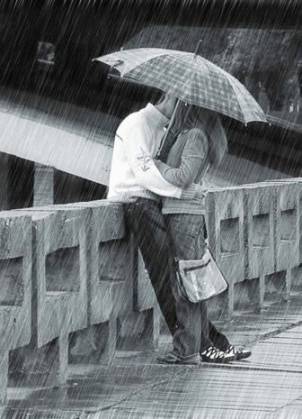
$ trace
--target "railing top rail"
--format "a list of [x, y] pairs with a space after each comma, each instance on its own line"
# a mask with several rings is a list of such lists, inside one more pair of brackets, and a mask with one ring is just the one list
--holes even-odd
[[[44, 206], [24, 208], [0, 211], [0, 218], [17, 217], [28, 215], [36, 219], [41, 218], [56, 212], [56, 211], [69, 210], [80, 210], [96, 208], [113, 207], [119, 207], [124, 202], [113, 200], [102, 199], [100, 200], [61, 204], [56, 204]], [[205, 188], [206, 191], [210, 193], [230, 191], [238, 191], [256, 189], [260, 189], [268, 187], [278, 186], [302, 183], [302, 177], [297, 177], [295, 178], [290, 178], [271, 180], [261, 182], [231, 186], [213, 187]]]
[[230, 190], [254, 189], [257, 188], [270, 187], [274, 185], [276, 186], [279, 185], [285, 185], [297, 183], [302, 183], [302, 177], [298, 177], [296, 178], [290, 178], [271, 180], [264, 181], [255, 183], [245, 184], [231, 186], [213, 187], [207, 188], [205, 189], [209, 192], [216, 192]]

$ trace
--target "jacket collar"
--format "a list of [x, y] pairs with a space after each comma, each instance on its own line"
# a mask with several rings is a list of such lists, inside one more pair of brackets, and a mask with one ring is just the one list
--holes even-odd
[[161, 113], [153, 104], [150, 103], [149, 102], [143, 110], [145, 114], [152, 122], [154, 124], [160, 128], [163, 127], [168, 124], [169, 120], [166, 116]]

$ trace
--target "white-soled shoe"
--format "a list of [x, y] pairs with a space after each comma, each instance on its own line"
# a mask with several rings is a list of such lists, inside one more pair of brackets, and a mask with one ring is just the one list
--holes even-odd
[[201, 353], [201, 358], [203, 362], [210, 363], [228, 363], [235, 360], [235, 356], [231, 354], [227, 354], [227, 353], [220, 350], [214, 346], [211, 346]]
[[245, 359], [251, 356], [252, 352], [249, 350], [243, 347], [238, 347], [231, 345], [230, 344], [228, 348], [225, 352], [225, 353], [231, 355], [232, 357], [233, 355], [235, 360], [240, 360]]

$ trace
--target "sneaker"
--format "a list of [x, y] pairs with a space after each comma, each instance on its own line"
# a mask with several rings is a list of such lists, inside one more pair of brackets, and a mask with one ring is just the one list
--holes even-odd
[[234, 360], [235, 360], [235, 356], [219, 350], [219, 349], [213, 346], [211, 346], [201, 353], [201, 357], [203, 362], [212, 363], [228, 363]]
[[182, 357], [175, 353], [175, 352], [172, 351], [160, 356], [157, 357], [157, 361], [162, 364], [192, 365], [199, 365], [200, 363], [200, 358], [199, 354], [194, 354], [186, 357]]
[[235, 360], [240, 360], [245, 359], [251, 356], [252, 352], [249, 350], [243, 347], [236, 347], [232, 345], [229, 345], [228, 349], [223, 353], [228, 354], [234, 356]]

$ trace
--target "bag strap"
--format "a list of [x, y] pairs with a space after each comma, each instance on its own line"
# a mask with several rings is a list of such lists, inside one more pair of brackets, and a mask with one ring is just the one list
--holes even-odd
[[185, 298], [189, 301], [190, 301], [187, 293], [182, 281], [179, 266], [179, 260], [176, 256], [174, 259], [175, 265], [175, 272], [178, 285], [183, 296]]

